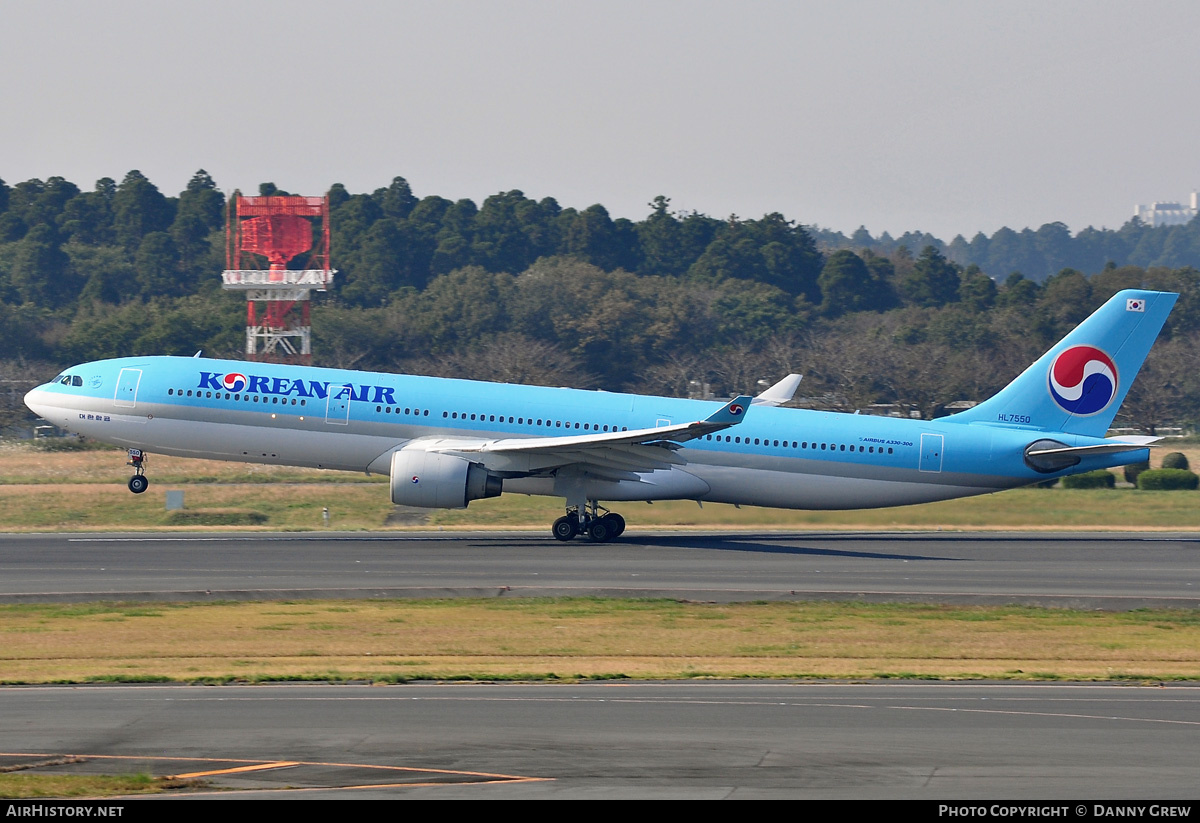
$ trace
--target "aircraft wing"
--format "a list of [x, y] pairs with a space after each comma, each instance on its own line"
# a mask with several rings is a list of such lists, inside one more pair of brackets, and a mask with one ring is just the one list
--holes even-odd
[[758, 395], [752, 401], [753, 405], [781, 406], [791, 400], [802, 379], [800, 374], [792, 373]]
[[626, 431], [547, 437], [489, 439], [443, 438], [415, 442], [406, 447], [465, 455], [496, 473], [535, 474], [570, 465], [577, 465], [594, 475], [615, 480], [638, 480], [637, 473], [670, 468], [687, 462], [675, 453], [680, 443], [737, 425], [742, 421], [752, 398], [740, 395], [706, 418], [682, 424]]

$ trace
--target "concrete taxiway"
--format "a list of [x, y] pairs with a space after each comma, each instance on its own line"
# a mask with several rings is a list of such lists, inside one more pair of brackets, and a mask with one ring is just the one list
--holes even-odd
[[549, 685], [261, 686], [250, 687], [102, 686], [69, 689], [36, 687], [0, 689], [0, 767], [39, 760], [60, 762], [35, 771], [172, 774], [206, 781], [213, 792], [192, 797], [507, 799], [725, 798], [986, 799], [1193, 799], [1200, 784], [1200, 686], [1140, 687], [1111, 685], [721, 683]]
[[619, 542], [597, 545], [581, 540], [563, 544], [543, 534], [428, 533], [424, 534], [99, 534], [7, 535], [0, 539], [0, 602], [48, 602], [98, 599], [161, 600], [396, 597], [591, 596], [662, 597], [719, 602], [800, 599], [1036, 605], [1095, 609], [1200, 608], [1200, 537], [1194, 534], [868, 533], [737, 534], [633, 533]]

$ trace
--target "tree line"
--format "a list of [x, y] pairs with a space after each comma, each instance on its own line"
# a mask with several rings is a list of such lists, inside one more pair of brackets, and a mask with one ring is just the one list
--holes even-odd
[[[1200, 339], [1200, 271], [1190, 263], [1135, 265], [1116, 253], [1119, 238], [1148, 254], [1150, 234], [1168, 240], [1194, 225], [1151, 230], [1132, 221], [1118, 232], [1088, 230], [1055, 246], [1058, 230], [1010, 234], [1043, 238], [1042, 253], [1057, 269], [1004, 270], [1002, 262], [963, 262], [961, 247], [911, 232], [907, 243], [842, 237], [771, 214], [755, 219], [672, 212], [668, 197], [655, 197], [641, 222], [612, 218], [600, 204], [579, 210], [511, 190], [474, 202], [416, 195], [399, 176], [386, 187], [356, 195], [335, 184], [330, 191], [335, 286], [313, 309], [317, 364], [696, 396], [754, 392], [791, 370], [806, 374], [800, 393], [808, 406], [937, 416], [954, 401], [979, 399], [996, 390], [1119, 288], [1135, 286], [1169, 289], [1184, 294], [1126, 406], [1131, 423], [1145, 429], [1200, 418], [1200, 383], [1188, 368]], [[105, 177], [88, 192], [59, 177], [0, 186], [0, 379], [44, 379], [62, 365], [105, 357], [144, 354], [239, 356], [244, 338], [244, 298], [221, 290], [226, 196], [203, 170], [175, 197], [166, 196], [138, 171], [130, 171], [120, 183]], [[1104, 255], [1081, 252], [1099, 234]], [[259, 194], [286, 194], [268, 182]]]

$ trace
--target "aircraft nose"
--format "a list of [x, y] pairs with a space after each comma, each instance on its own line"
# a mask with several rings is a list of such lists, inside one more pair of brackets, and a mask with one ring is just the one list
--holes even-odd
[[39, 416], [45, 418], [50, 414], [50, 408], [46, 401], [48, 394], [39, 387], [31, 390], [24, 396], [24, 402], [27, 407]]

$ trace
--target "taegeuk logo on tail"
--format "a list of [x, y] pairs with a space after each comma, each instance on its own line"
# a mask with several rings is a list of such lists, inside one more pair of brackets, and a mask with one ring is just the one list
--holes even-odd
[[1063, 350], [1054, 359], [1049, 370], [1048, 380], [1050, 393], [1055, 403], [1064, 410], [1077, 415], [1093, 415], [1105, 409], [1116, 395], [1119, 385], [1116, 365], [1106, 353], [1095, 347], [1087, 345], [1076, 345]]

